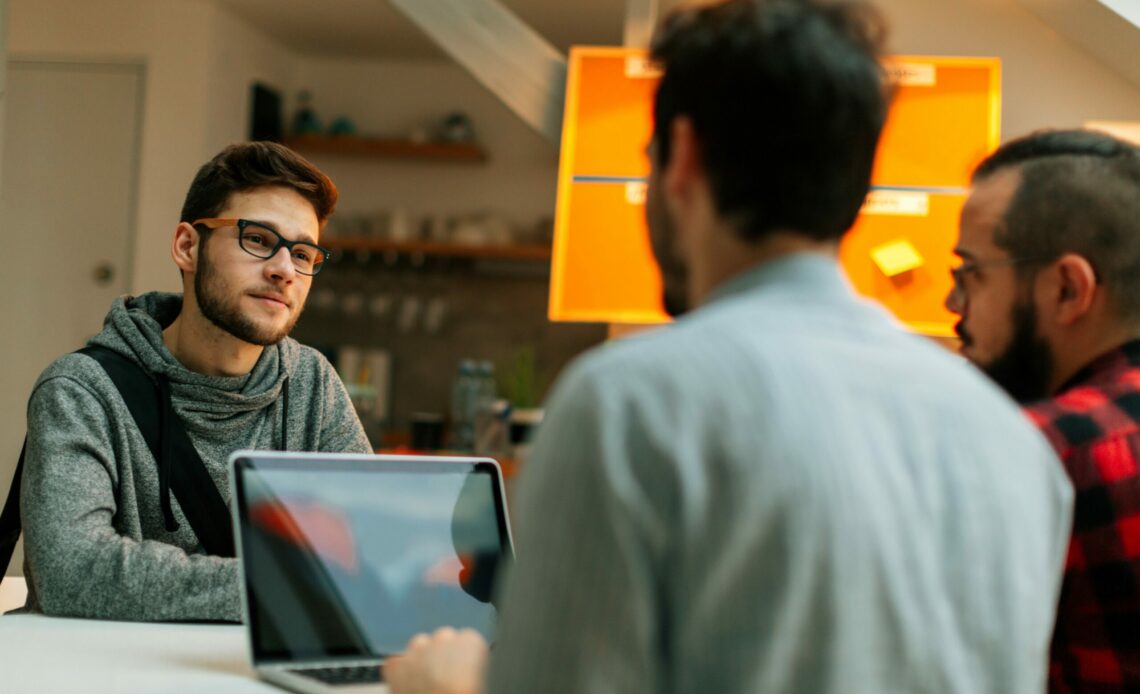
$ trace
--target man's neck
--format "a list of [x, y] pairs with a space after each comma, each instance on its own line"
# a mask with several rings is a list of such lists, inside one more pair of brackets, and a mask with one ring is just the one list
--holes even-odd
[[188, 315], [184, 307], [183, 311], [163, 332], [164, 343], [173, 356], [188, 370], [210, 376], [244, 376], [252, 370], [265, 348], [242, 341], [223, 331], [199, 314], [192, 316]]
[[786, 231], [774, 231], [759, 242], [744, 241], [732, 228], [726, 227], [704, 237], [709, 241], [693, 263], [690, 288], [690, 305], [699, 306], [709, 299], [715, 289], [729, 280], [760, 265], [793, 255], [804, 253], [814, 253], [832, 258], [837, 256], [838, 248], [836, 243], [829, 241], [818, 241], [797, 233]]

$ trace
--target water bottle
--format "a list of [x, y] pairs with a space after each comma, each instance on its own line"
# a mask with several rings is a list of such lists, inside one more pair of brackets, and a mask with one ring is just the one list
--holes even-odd
[[462, 359], [459, 363], [457, 375], [452, 388], [452, 434], [450, 448], [457, 451], [466, 452], [473, 450], [475, 435], [475, 417], [477, 409], [479, 393], [479, 383], [476, 363], [470, 359]]
[[486, 440], [495, 424], [495, 411], [496, 389], [494, 378], [494, 365], [489, 361], [480, 361], [477, 366], [476, 377], [477, 381], [474, 426], [474, 452], [479, 455], [488, 455]]
[[496, 388], [493, 363], [489, 361], [483, 361], [478, 364], [477, 375], [478, 380], [477, 393], [477, 412], [481, 415], [490, 411], [496, 397]]

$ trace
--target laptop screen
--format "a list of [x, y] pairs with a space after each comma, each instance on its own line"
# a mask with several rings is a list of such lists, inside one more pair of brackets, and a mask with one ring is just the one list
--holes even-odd
[[496, 617], [492, 596], [495, 575], [511, 549], [498, 469], [492, 462], [472, 459], [398, 458], [375, 456], [324, 456], [288, 454], [280, 456], [243, 455], [234, 458], [234, 483], [253, 659], [257, 663], [381, 656], [403, 650], [411, 636], [445, 626], [474, 628], [491, 641]]

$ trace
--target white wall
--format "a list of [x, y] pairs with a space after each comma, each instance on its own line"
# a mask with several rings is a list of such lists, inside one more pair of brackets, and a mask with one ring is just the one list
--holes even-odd
[[414, 214], [457, 213], [485, 210], [501, 212], [516, 223], [531, 223], [541, 216], [553, 217], [556, 183], [557, 149], [524, 123], [459, 66], [446, 62], [358, 62], [342, 60], [310, 59], [302, 61], [295, 80], [297, 87], [310, 90], [317, 114], [326, 124], [339, 114], [351, 117], [362, 134], [402, 137], [417, 127], [431, 124], [457, 109], [472, 117], [478, 140], [489, 151], [490, 161], [481, 165], [374, 160], [315, 156], [311, 157], [332, 176], [342, 190], [341, 210], [347, 214], [401, 206]]
[[247, 139], [250, 120], [250, 87], [253, 82], [259, 81], [279, 89], [284, 99], [293, 91], [294, 76], [300, 65], [296, 56], [243, 20], [222, 10], [211, 11], [211, 46], [201, 56], [208, 58], [208, 96], [206, 100], [205, 149], [202, 162], [227, 145]]
[[876, 0], [890, 21], [892, 31], [891, 52], [911, 54], [996, 56], [1003, 61], [1003, 139], [1009, 139], [1043, 127], [1079, 127], [1089, 120], [1137, 120], [1140, 116], [1140, 88], [1059, 35], [1056, 31], [1014, 0]]
[[[0, 0], [0, 163], [3, 158], [3, 132], [5, 105], [7, 62], [7, 35], [8, 31], [7, 10], [8, 0]], [[0, 179], [3, 174], [2, 165], [0, 165]], [[0, 217], [4, 211], [0, 209]]]
[[[245, 137], [249, 116], [249, 83], [257, 78], [282, 88], [288, 105], [298, 88], [311, 88], [321, 117], [349, 114], [363, 131], [398, 135], [456, 108], [470, 113], [492, 160], [477, 167], [314, 157], [342, 186], [342, 212], [351, 213], [399, 206], [416, 213], [452, 213], [482, 209], [499, 210], [520, 224], [553, 213], [557, 152], [458, 67], [448, 63], [360, 62], [299, 57], [208, 0], [1, 0], [9, 2], [9, 53], [14, 57], [50, 57], [143, 62], [147, 72], [136, 240], [130, 290], [178, 289], [177, 275], [168, 258], [168, 242], [187, 186], [197, 167], [225, 144]], [[1077, 126], [1089, 120], [1136, 120], [1140, 111], [1140, 89], [1068, 42], [1014, 0], [879, 0], [893, 27], [892, 51], [899, 53], [999, 56], [1004, 60], [1004, 134], [1006, 138], [1045, 126]]]
[[11, 0], [9, 53], [14, 57], [62, 58], [95, 61], [132, 61], [146, 65], [146, 80], [138, 209], [130, 288], [135, 293], [152, 289], [181, 290], [178, 275], [169, 256], [169, 244], [187, 187], [198, 167], [224, 145], [244, 138], [248, 127], [248, 85], [254, 78], [286, 84], [294, 66], [288, 52], [212, 3], [181, 0]]
[[[460, 68], [449, 63], [399, 62], [365, 62], [323, 59], [301, 59], [294, 83], [313, 92], [316, 109], [324, 122], [342, 113], [352, 117], [363, 132], [399, 135], [456, 107], [474, 116], [480, 139], [490, 151], [491, 164], [475, 169], [453, 165], [412, 164], [314, 156], [314, 160], [331, 174], [342, 190], [342, 211], [347, 215], [382, 208], [403, 207], [416, 214], [491, 209], [504, 211], [518, 223], [553, 214], [557, 153]], [[1053, 29], [1014, 0], [878, 0], [892, 27], [891, 52], [910, 54], [999, 56], [1003, 63], [1003, 140], [1043, 127], [1078, 127], [1090, 120], [1136, 120], [1140, 114], [1140, 88], [1059, 35]]]
[[210, 45], [210, 5], [164, 0], [10, 0], [10, 53], [12, 57], [62, 58], [96, 61], [130, 61], [145, 64], [146, 71], [138, 212], [130, 286], [133, 291], [141, 287], [177, 289], [178, 276], [169, 259], [168, 246], [186, 184], [201, 159], [204, 146], [208, 70], [203, 51]]

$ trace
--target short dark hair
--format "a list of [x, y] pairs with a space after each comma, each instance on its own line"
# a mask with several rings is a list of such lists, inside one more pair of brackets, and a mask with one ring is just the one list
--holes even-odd
[[888, 91], [881, 61], [886, 29], [881, 14], [864, 2], [815, 0], [728, 0], [721, 3], [676, 11], [668, 17], [653, 42], [652, 57], [664, 70], [654, 102], [654, 142], [660, 165], [669, 162], [669, 127], [674, 118], [685, 114], [692, 120], [718, 212], [733, 220], [743, 238], [756, 241], [781, 228], [819, 240], [837, 240], [852, 226], [866, 198], [876, 149], [888, 108]]
[[269, 186], [290, 187], [310, 202], [322, 227], [334, 209], [338, 199], [337, 188], [330, 178], [307, 160], [289, 148], [273, 142], [258, 141], [230, 145], [199, 169], [189, 189], [182, 208], [180, 221], [190, 223], [198, 219], [214, 217], [224, 208], [232, 194]]
[[1061, 130], [1045, 129], [1007, 142], [990, 155], [975, 168], [972, 177], [976, 182], [1000, 170], [1024, 163], [1030, 160], [1063, 155], [1108, 158], [1134, 155], [1137, 148], [1133, 145], [1102, 132], [1078, 129]]
[[1031, 256], [1052, 260], [1066, 253], [1075, 253], [1087, 259], [1097, 273], [1098, 280], [1109, 290], [1109, 296], [1119, 318], [1130, 321], [1140, 319], [1140, 148], [1103, 133], [1081, 130], [1041, 131], [1007, 143], [978, 166], [973, 177], [977, 183], [1003, 170], [1015, 168], [1021, 179], [993, 241], [1012, 256]]

